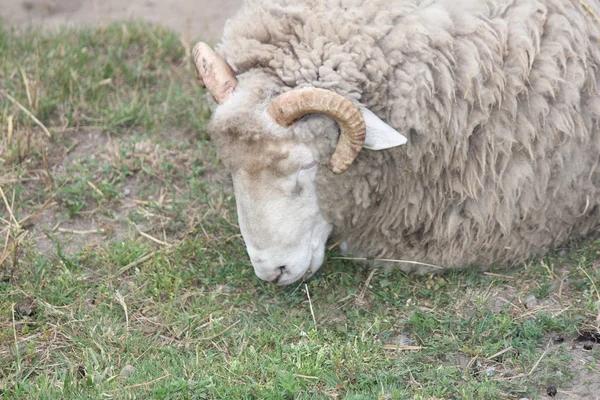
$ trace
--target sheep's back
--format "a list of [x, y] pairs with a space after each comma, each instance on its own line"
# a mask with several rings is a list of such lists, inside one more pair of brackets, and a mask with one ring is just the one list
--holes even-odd
[[[580, 3], [569, 0], [459, 1], [370, 1], [307, 1], [249, 2], [239, 16], [228, 24], [220, 50], [239, 74], [264, 71], [280, 81], [282, 91], [289, 87], [313, 86], [331, 89], [370, 108], [409, 139], [406, 146], [387, 152], [363, 151], [354, 166], [340, 177], [325, 172], [319, 175], [320, 205], [326, 217], [334, 223], [337, 239], [348, 242], [351, 253], [374, 257], [412, 259], [448, 266], [481, 265], [517, 262], [565, 241], [568, 237], [585, 235], [599, 228], [600, 176], [597, 170], [600, 141], [597, 125], [600, 103], [596, 83], [598, 79], [600, 25]], [[332, 139], [314, 139], [324, 157], [333, 145]], [[600, 12], [598, 2], [588, 1], [593, 10]]]

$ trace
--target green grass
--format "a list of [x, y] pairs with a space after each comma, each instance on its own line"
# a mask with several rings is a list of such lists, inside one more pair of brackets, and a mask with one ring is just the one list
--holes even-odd
[[[0, 98], [0, 183], [7, 202], [0, 198], [0, 394], [7, 399], [39, 398], [280, 399], [488, 399], [538, 397], [552, 384], [562, 392], [572, 390], [573, 381], [584, 382], [599, 376], [599, 347], [583, 352], [577, 333], [598, 330], [600, 267], [600, 242], [575, 242], [552, 255], [509, 269], [498, 268], [493, 275], [470, 270], [434, 276], [415, 276], [336, 260], [332, 251], [320, 273], [307, 283], [279, 289], [255, 278], [236, 225], [234, 198], [205, 131], [208, 114], [202, 91], [197, 88], [184, 45], [173, 32], [130, 21], [102, 29], [66, 30], [50, 34], [35, 31], [17, 32], [0, 25], [0, 93], [9, 94], [49, 128], [50, 138], [8, 98]], [[524, 305], [528, 294], [536, 296], [538, 305]], [[136, 368], [132, 373], [121, 373], [127, 364]]]

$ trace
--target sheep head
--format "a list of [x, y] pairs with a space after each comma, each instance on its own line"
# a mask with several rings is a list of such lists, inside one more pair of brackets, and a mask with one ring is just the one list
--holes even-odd
[[[405, 138], [366, 109], [362, 109], [344, 97], [330, 90], [310, 87], [291, 89], [271, 99], [267, 96], [257, 95], [256, 90], [239, 83], [231, 67], [206, 44], [200, 43], [194, 47], [193, 54], [198, 80], [212, 95], [218, 105], [212, 117], [211, 129], [220, 154], [232, 175], [240, 228], [255, 272], [261, 279], [283, 285], [311, 276], [323, 263], [325, 244], [333, 226], [323, 218], [317, 199], [316, 173], [341, 174], [349, 168], [356, 159], [363, 147], [374, 150], [380, 150], [400, 145], [406, 142]], [[331, 117], [339, 128], [339, 137], [335, 150], [329, 160], [329, 170], [323, 170], [315, 147], [297, 135], [298, 121], [304, 117], [313, 118], [316, 114]], [[338, 130], [333, 124], [324, 124], [324, 135]], [[215, 136], [214, 131], [222, 132]]]

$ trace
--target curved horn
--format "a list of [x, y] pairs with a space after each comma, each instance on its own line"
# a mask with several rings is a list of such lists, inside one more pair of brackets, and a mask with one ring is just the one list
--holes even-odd
[[237, 80], [232, 69], [226, 61], [216, 53], [210, 46], [202, 42], [198, 42], [193, 49], [193, 57], [198, 83], [209, 91], [214, 99], [218, 104], [222, 104], [233, 92], [237, 86]]
[[336, 149], [330, 160], [330, 169], [335, 173], [342, 173], [348, 169], [360, 152], [364, 144], [366, 133], [366, 124], [360, 111], [351, 101], [332, 91], [318, 88], [301, 88], [289, 91], [278, 96], [270, 103], [267, 112], [278, 125], [285, 127], [289, 126], [305, 115], [313, 113], [324, 114], [334, 119], [339, 125], [341, 132]]

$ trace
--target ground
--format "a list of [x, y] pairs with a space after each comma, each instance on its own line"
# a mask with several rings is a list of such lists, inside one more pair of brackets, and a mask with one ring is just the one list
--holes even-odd
[[221, 0], [217, 1], [205, 0], [105, 0], [101, 1], [93, 0], [0, 0], [0, 17], [12, 24], [22, 27], [40, 27], [53, 30], [66, 26], [101, 26], [115, 20], [142, 19], [167, 26], [179, 32], [188, 39], [200, 37], [209, 41], [216, 41], [220, 38], [225, 21], [234, 14], [244, 0]]
[[[15, 29], [5, 22], [0, 29], [0, 396], [10, 399], [35, 398], [105, 398], [390, 399], [600, 399], [600, 241], [576, 240], [547, 255], [513, 267], [500, 266], [485, 274], [472, 269], [419, 277], [339, 260], [337, 249], [330, 249], [324, 266], [312, 280], [282, 289], [259, 281], [254, 275], [240, 237], [230, 179], [224, 174], [205, 129], [210, 110], [191, 70], [187, 33], [138, 22], [117, 22], [89, 28], [42, 31]], [[31, 13], [41, 4], [32, 2]]]

